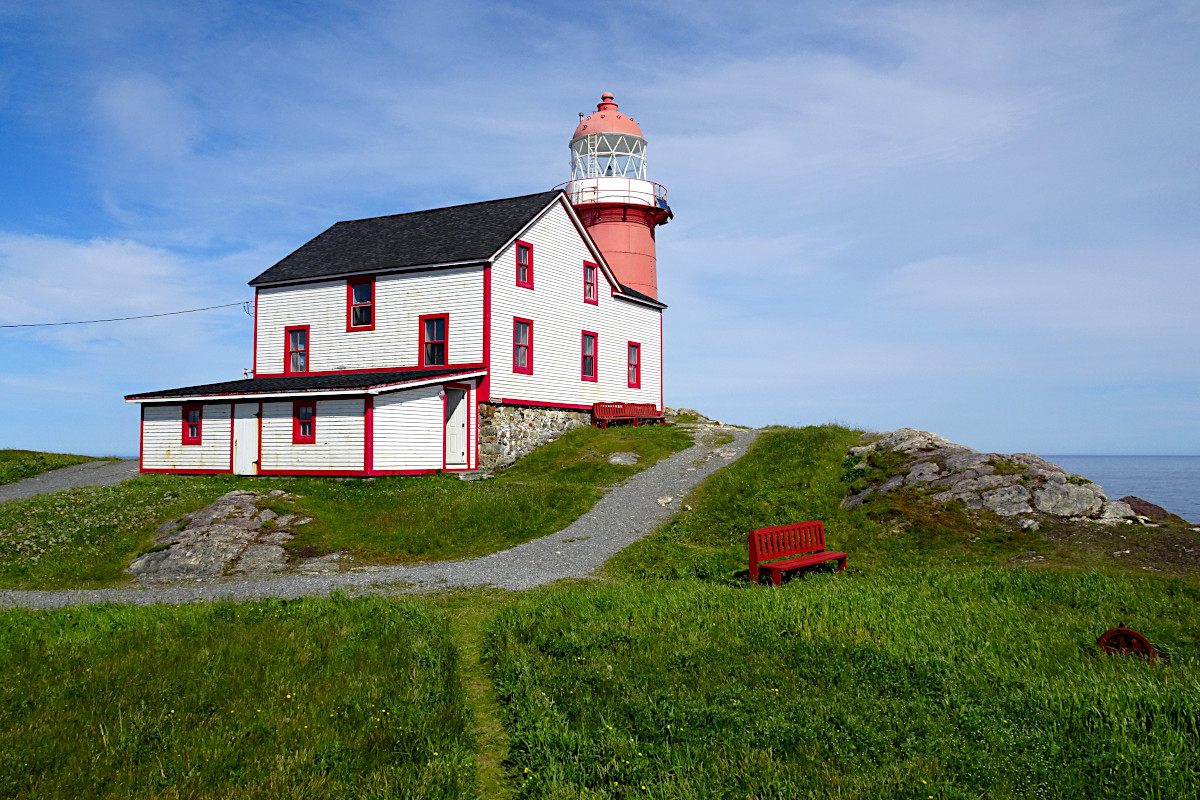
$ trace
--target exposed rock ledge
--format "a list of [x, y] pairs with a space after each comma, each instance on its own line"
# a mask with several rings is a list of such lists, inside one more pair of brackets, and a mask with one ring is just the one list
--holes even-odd
[[[933, 433], [903, 427], [893, 432], [864, 434], [865, 445], [851, 448], [848, 466], [866, 471], [872, 466], [872, 454], [896, 453], [905, 456], [901, 464], [888, 470], [891, 474], [881, 481], [846, 497], [841, 506], [848, 509], [858, 507], [873, 494], [886, 494], [903, 486], [926, 490], [928, 501], [943, 504], [959, 500], [971, 509], [986, 509], [1002, 517], [1010, 517], [1037, 512], [1054, 516], [1104, 524], [1153, 524], [1149, 517], [1137, 514], [1128, 502], [1108, 500], [1101, 486], [1030, 453], [1007, 454], [985, 453], [951, 442]], [[1029, 518], [1022, 520], [1022, 527], [1037, 528], [1036, 520]], [[892, 456], [886, 460], [889, 464], [896, 459]]]

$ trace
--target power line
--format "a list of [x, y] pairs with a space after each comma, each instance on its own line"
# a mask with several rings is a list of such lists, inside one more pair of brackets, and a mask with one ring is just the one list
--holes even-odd
[[246, 301], [228, 304], [185, 310], [116, 318], [76, 321], [43, 323], [11, 324], [0, 325], [0, 328], [20, 328], [76, 325], [133, 320], [184, 314], [223, 308], [237, 306], [247, 306]]

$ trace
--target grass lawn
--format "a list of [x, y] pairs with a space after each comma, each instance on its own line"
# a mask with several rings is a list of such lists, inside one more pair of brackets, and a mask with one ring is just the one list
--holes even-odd
[[49, 471], [95, 460], [107, 460], [86, 456], [11, 449], [0, 449], [0, 485], [11, 483]]
[[[842, 511], [844, 449], [858, 440], [857, 432], [831, 426], [764, 433], [751, 451], [691, 493], [693, 510], [610, 561], [608, 585], [551, 587], [525, 596], [494, 618], [486, 647], [504, 713], [517, 792], [520, 797], [939, 797], [1182, 797], [1200, 793], [1200, 592], [1196, 580], [1161, 577], [1117, 564], [1105, 570], [1012, 566], [1009, 557], [1039, 546], [1037, 534], [1015, 533], [959, 510], [931, 512], [908, 500]], [[825, 519], [830, 546], [852, 554], [846, 575], [817, 572], [773, 590], [745, 584], [747, 529], [802, 519]], [[1173, 658], [1165, 665], [1104, 656], [1093, 645], [1101, 631], [1123, 622], [1140, 630]], [[1072, 552], [1057, 550], [1065, 566]]]
[[460, 678], [457, 651], [450, 641], [446, 619], [418, 600], [336, 599], [146, 608], [103, 606], [52, 612], [7, 611], [0, 615], [0, 716], [0, 796], [15, 798], [460, 798], [474, 797], [474, 746]]
[[[116, 585], [129, 580], [123, 571], [132, 559], [152, 545], [152, 533], [159, 524], [201, 507], [236, 487], [264, 492], [277, 488], [302, 496], [292, 504], [271, 501], [281, 513], [295, 511], [314, 518], [288, 546], [297, 558], [337, 551], [350, 552], [359, 562], [394, 563], [480, 556], [557, 531], [591, 508], [607, 487], [692, 444], [689, 434], [669, 426], [577, 429], [530, 455], [495, 479], [466, 483], [450, 475], [357, 479], [144, 475], [115, 487], [90, 487], [0, 504], [0, 588], [60, 588]], [[609, 465], [607, 455], [621, 450], [639, 453], [638, 466]]]

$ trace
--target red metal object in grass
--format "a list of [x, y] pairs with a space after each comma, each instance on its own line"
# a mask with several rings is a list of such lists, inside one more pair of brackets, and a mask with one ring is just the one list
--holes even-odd
[[835, 560], [839, 561], [839, 572], [845, 571], [847, 553], [826, 550], [823, 523], [819, 521], [807, 521], [791, 525], [767, 527], [751, 531], [748, 538], [749, 552], [749, 578], [757, 586], [759, 569], [770, 570], [773, 585], [781, 586], [781, 572]]
[[1105, 631], [1097, 640], [1097, 645], [1108, 654], [1133, 654], [1152, 663], [1165, 658], [1164, 654], [1157, 651], [1142, 634], [1136, 631], [1122, 626]]

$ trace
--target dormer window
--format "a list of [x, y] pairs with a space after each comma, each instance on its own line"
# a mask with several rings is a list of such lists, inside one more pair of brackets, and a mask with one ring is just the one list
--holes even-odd
[[285, 328], [286, 349], [284, 370], [285, 374], [305, 373], [309, 371], [309, 326], [297, 326]]
[[584, 301], [591, 304], [598, 304], [598, 265], [588, 262], [584, 262]]
[[348, 280], [347, 286], [347, 331], [364, 330], [373, 330], [375, 321], [374, 309], [375, 301], [375, 281], [373, 277]]
[[516, 286], [533, 289], [533, 270], [532, 245], [518, 240], [516, 244]]

